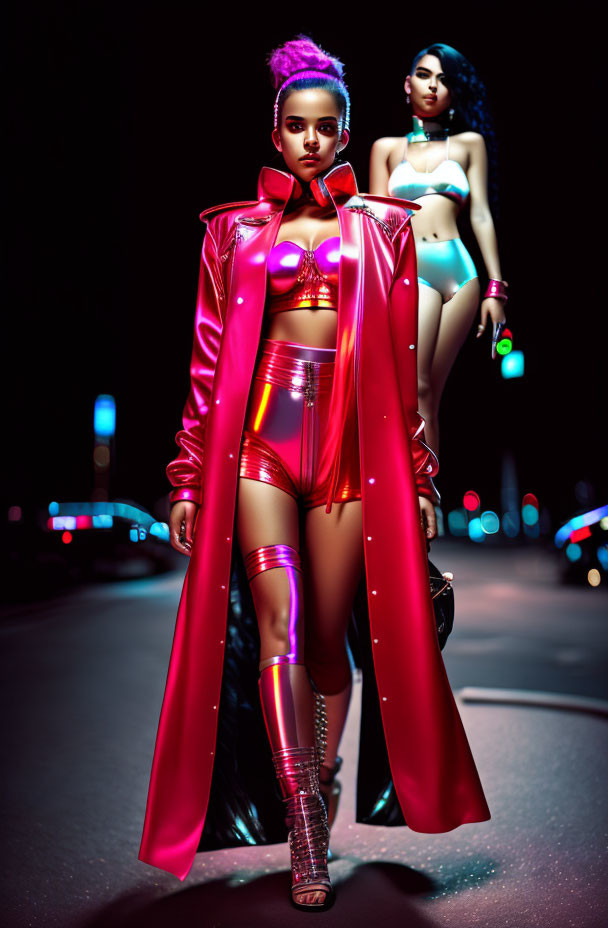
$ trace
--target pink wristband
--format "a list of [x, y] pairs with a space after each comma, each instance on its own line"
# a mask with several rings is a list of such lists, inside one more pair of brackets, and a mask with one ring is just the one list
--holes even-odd
[[484, 295], [484, 299], [489, 298], [493, 298], [501, 300], [505, 302], [509, 299], [506, 290], [508, 286], [507, 282], [505, 281], [494, 279], [490, 279]]

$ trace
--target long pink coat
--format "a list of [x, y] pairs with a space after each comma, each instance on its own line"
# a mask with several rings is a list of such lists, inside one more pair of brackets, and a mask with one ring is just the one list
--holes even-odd
[[[338, 213], [341, 241], [335, 406], [346, 414], [335, 425], [335, 448], [339, 449], [348, 412], [354, 402], [358, 418], [367, 598], [374, 673], [392, 782], [403, 818], [415, 832], [445, 832], [465, 823], [487, 820], [490, 815], [440, 654], [429, 588], [425, 539], [420, 527], [418, 495], [436, 498], [431, 476], [436, 472], [436, 459], [421, 440], [423, 422], [417, 412], [416, 344], [417, 334], [416, 258], [406, 202], [358, 194], [352, 168], [346, 164], [335, 167], [323, 180]], [[167, 470], [174, 487], [173, 499], [192, 499], [200, 504], [193, 550], [182, 593], [155, 750], [140, 859], [185, 879], [204, 830], [214, 767], [227, 625], [240, 444], [259, 344], [266, 293], [266, 262], [296, 180], [289, 174], [265, 167], [259, 177], [258, 201], [230, 204], [202, 214], [208, 225], [203, 247], [191, 372], [191, 389], [184, 412], [184, 430], [178, 433], [179, 455]]]

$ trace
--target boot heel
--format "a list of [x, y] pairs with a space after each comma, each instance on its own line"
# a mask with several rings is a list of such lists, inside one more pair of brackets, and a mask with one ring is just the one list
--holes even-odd
[[[320, 911], [328, 909], [333, 903], [335, 896], [329, 877], [327, 862], [329, 832], [325, 808], [319, 789], [319, 763], [316, 748], [288, 748], [274, 753], [273, 757], [277, 778], [281, 788], [286, 809], [286, 822], [289, 829], [289, 843], [291, 858], [292, 882], [291, 893], [294, 906], [301, 909]], [[302, 903], [298, 898], [314, 892], [324, 892], [324, 900], [320, 903]]]

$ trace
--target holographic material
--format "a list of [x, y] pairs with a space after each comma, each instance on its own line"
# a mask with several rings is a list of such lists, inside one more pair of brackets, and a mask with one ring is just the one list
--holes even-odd
[[282, 242], [271, 250], [268, 260], [268, 286], [269, 298], [267, 311], [270, 315], [283, 311], [308, 307], [323, 307], [338, 310], [338, 275], [340, 259], [340, 238], [336, 236], [323, 241], [314, 251], [305, 250], [291, 241]]
[[470, 186], [465, 171], [457, 161], [449, 159], [449, 137], [446, 141], [446, 158], [442, 161], [431, 171], [417, 171], [405, 157], [394, 169], [389, 179], [388, 189], [391, 196], [415, 201], [427, 195], [442, 195], [454, 200], [461, 209], [470, 193]]
[[[251, 393], [242, 442], [239, 475], [278, 487], [295, 498], [301, 497], [305, 510], [326, 503], [330, 476], [331, 461], [323, 453], [329, 419], [335, 350], [314, 348], [265, 338]], [[361, 499], [361, 485], [358, 450], [357, 421], [350, 423], [349, 434], [354, 436], [343, 449], [341, 477], [333, 497], [335, 503]]]
[[457, 238], [445, 241], [434, 241], [430, 242], [417, 240], [416, 245], [418, 277], [419, 284], [429, 287], [439, 292], [444, 303], [449, 301], [459, 289], [471, 280], [477, 278], [477, 271], [470, 255], [461, 240]]

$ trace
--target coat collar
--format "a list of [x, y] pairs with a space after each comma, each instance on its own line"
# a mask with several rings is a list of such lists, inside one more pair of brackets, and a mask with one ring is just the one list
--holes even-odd
[[[290, 173], [267, 167], [263, 167], [260, 173], [258, 181], [258, 197], [260, 201], [270, 201], [277, 204], [285, 204], [291, 196], [297, 179]], [[330, 169], [319, 182], [322, 187], [324, 185], [334, 203], [341, 203], [358, 194], [355, 176], [350, 163], [343, 163]]]

